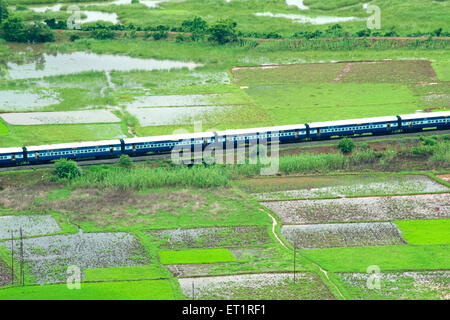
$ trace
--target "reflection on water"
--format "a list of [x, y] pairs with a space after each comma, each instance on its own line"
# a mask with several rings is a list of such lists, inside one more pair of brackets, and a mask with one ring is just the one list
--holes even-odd
[[354, 17], [343, 17], [323, 16], [311, 17], [303, 15], [297, 14], [286, 14], [276, 13], [276, 14], [269, 12], [265, 12], [263, 13], [255, 13], [256, 16], [260, 16], [278, 18], [283, 18], [292, 20], [292, 22], [297, 23], [310, 23], [314, 25], [317, 25], [333, 23], [338, 23], [352, 21], [360, 21], [365, 19]]
[[101, 55], [92, 53], [81, 52], [61, 53], [53, 55], [45, 54], [37, 56], [35, 61], [22, 64], [12, 63], [7, 63], [8, 78], [15, 79], [40, 78], [47, 76], [52, 76], [77, 73], [88, 71], [100, 71], [104, 72], [113, 70], [118, 71], [143, 70], [168, 70], [180, 68], [187, 68], [190, 70], [202, 65], [191, 62], [183, 62], [167, 60], [145, 59], [114, 55], [103, 54]]

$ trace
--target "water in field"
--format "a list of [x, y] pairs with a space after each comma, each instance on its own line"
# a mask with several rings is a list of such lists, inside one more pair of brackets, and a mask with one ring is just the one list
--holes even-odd
[[301, 10], [307, 10], [310, 8], [303, 4], [303, 0], [286, 0], [286, 4], [289, 6], [295, 6], [299, 8]]
[[364, 19], [353, 17], [342, 17], [324, 16], [310, 17], [305, 15], [295, 14], [287, 14], [277, 13], [266, 12], [262, 13], [256, 13], [253, 15], [257, 16], [277, 18], [282, 18], [291, 20], [294, 23], [299, 23], [303, 24], [308, 23], [315, 25], [318, 25], [334, 23], [340, 23], [352, 21], [359, 21]]
[[59, 53], [54, 55], [44, 54], [33, 62], [23, 64], [7, 63], [7, 69], [10, 79], [17, 79], [40, 78], [47, 76], [52, 76], [78, 73], [88, 71], [98, 71], [102, 72], [115, 70], [116, 71], [145, 70], [149, 71], [154, 70], [166, 70], [186, 68], [190, 70], [202, 65], [191, 62], [185, 62], [168, 60], [146, 59], [115, 55], [105, 54], [98, 54], [83, 52], [76, 52], [72, 53]]
[[74, 111], [52, 112], [5, 113], [0, 115], [3, 120], [13, 125], [34, 125], [57, 124], [67, 124], [90, 123], [111, 123], [120, 122], [120, 119], [109, 111], [105, 110], [85, 110], [81, 111]]
[[[132, 4], [132, 0], [116, 0], [112, 1], [90, 2], [79, 2], [63, 3], [65, 4], [60, 3], [52, 5], [45, 5], [29, 6], [28, 8], [32, 11], [39, 13], [43, 13], [47, 11], [56, 12], [60, 11], [63, 5], [68, 7], [74, 5], [81, 7], [82, 6], [97, 6], [120, 5], [128, 5]], [[142, 0], [138, 3], [150, 8], [156, 8], [161, 3], [166, 0], [151, 1], [153, 0]]]
[[56, 93], [49, 91], [44, 91], [39, 94], [30, 92], [24, 92], [16, 90], [2, 90], [0, 93], [0, 111], [26, 111], [35, 110], [38, 108], [56, 104], [61, 103]]
[[193, 95], [178, 95], [156, 96], [142, 96], [136, 97], [134, 101], [127, 106], [132, 107], [153, 107], [186, 106], [206, 106], [216, 104], [215, 102], [220, 102], [220, 95], [216, 94], [210, 94], [204, 95], [197, 94]]
[[157, 126], [164, 125], [187, 124], [191, 123], [195, 120], [204, 120], [209, 117], [219, 116], [222, 113], [232, 109], [232, 106], [203, 106], [199, 107], [166, 107], [148, 108], [128, 107], [127, 111], [138, 119], [141, 126]]

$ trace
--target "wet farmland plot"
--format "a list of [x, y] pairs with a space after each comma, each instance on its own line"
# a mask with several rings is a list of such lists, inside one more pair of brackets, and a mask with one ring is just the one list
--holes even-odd
[[429, 299], [446, 300], [450, 299], [450, 271], [446, 270], [440, 271], [400, 272], [381, 272], [378, 276], [380, 288], [375, 290], [367, 289], [367, 281], [371, 274], [365, 273], [337, 273], [338, 278], [346, 284], [354, 293], [356, 299]]
[[377, 181], [370, 181], [370, 179], [366, 179], [359, 182], [358, 181], [352, 182], [346, 181], [346, 184], [322, 187], [307, 187], [295, 190], [288, 190], [273, 192], [255, 193], [252, 195], [261, 200], [292, 199], [299, 199], [347, 197], [354, 196], [362, 196], [383, 195], [387, 194], [392, 195], [407, 194], [440, 192], [449, 191], [447, 187], [436, 182], [425, 176], [415, 175], [406, 175], [402, 176], [387, 177], [385, 182]]
[[57, 223], [53, 217], [49, 215], [26, 215], [21, 216], [0, 216], [0, 240], [11, 239], [11, 231], [13, 231], [15, 238], [19, 237], [19, 229], [22, 228], [22, 232], [24, 237], [30, 236], [43, 235], [61, 232], [61, 230]]
[[296, 283], [293, 282], [293, 273], [267, 273], [265, 274], [256, 274], [214, 277], [190, 278], [183, 278], [179, 279], [179, 284], [184, 295], [188, 298], [192, 298], [192, 287], [194, 287], [194, 298], [202, 300], [211, 299], [282, 299], [286, 300], [317, 299], [333, 299], [333, 296], [317, 275], [308, 273], [296, 273]]
[[241, 227], [220, 227], [204, 228], [182, 229], [156, 230], [147, 232], [148, 235], [165, 241], [160, 247], [164, 249], [202, 248], [225, 247], [256, 245], [260, 245], [267, 244], [272, 242], [268, 234], [265, 226], [245, 226]]
[[[35, 278], [36, 282], [40, 284], [62, 282], [66, 281], [66, 273], [68, 266], [73, 265], [78, 267], [82, 270], [85, 268], [94, 268], [128, 266], [141, 265], [147, 263], [147, 259], [143, 258], [144, 254], [141, 245], [132, 235], [125, 233], [80, 233], [76, 234], [40, 237], [24, 239], [23, 242], [25, 264], [29, 266], [32, 274]], [[18, 240], [14, 242], [14, 250], [16, 254], [16, 259], [20, 247], [20, 243]], [[6, 241], [1, 244], [7, 249], [11, 251], [10, 242]]]
[[321, 248], [343, 247], [364, 246], [372, 246], [393, 245], [406, 244], [399, 230], [394, 223], [388, 222], [373, 222], [369, 223], [346, 223], [303, 225], [286, 225], [281, 228], [282, 235], [293, 245], [298, 248], [310, 249]]
[[446, 218], [450, 217], [450, 194], [429, 194], [425, 195], [381, 197], [349, 198], [334, 199], [304, 200], [283, 201], [263, 202], [262, 204], [276, 213], [285, 224], [301, 224], [331, 222], [370, 221], [381, 221], [411, 219], [425, 219]]

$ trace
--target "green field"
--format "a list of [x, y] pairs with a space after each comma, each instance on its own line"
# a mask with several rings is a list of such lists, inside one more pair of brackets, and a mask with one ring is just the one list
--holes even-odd
[[145, 280], [166, 278], [170, 278], [170, 276], [166, 270], [162, 268], [158, 265], [142, 265], [144, 266], [121, 267], [103, 268], [89, 269], [85, 269], [84, 272], [86, 276], [85, 281], [90, 282], [106, 281], [123, 280], [123, 281], [140, 280], [145, 279]]
[[427, 245], [450, 244], [450, 219], [440, 219], [438, 220], [413, 220], [395, 221], [395, 222], [401, 231], [404, 238], [409, 244], [418, 245]]
[[30, 300], [146, 300], [175, 299], [172, 287], [169, 281], [165, 280], [147, 280], [145, 281], [124, 281], [116, 282], [82, 283], [80, 289], [68, 289], [66, 284], [49, 285], [41, 286], [32, 286], [12, 288], [0, 289], [0, 300], [21, 300], [25, 299]]
[[335, 272], [366, 272], [367, 268], [372, 265], [378, 265], [382, 271], [422, 270], [441, 270], [450, 268], [450, 257], [448, 253], [449, 248], [448, 245], [399, 245], [399, 246], [365, 247], [318, 249], [303, 250], [302, 255], [316, 262], [326, 269]]
[[168, 250], [161, 250], [158, 252], [160, 260], [162, 264], [180, 264], [203, 263], [211, 263], [228, 262], [236, 260], [233, 254], [229, 250], [225, 249], [191, 249], [189, 250], [174, 251]]

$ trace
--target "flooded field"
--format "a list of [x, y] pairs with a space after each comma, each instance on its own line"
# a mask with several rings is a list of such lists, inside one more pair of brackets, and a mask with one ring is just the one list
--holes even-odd
[[227, 247], [250, 245], [259, 245], [271, 243], [272, 241], [268, 234], [265, 226], [245, 226], [241, 227], [218, 227], [206, 228], [184, 229], [157, 230], [146, 232], [150, 236], [166, 240], [160, 247], [164, 249], [200, 248]]
[[376, 290], [371, 290], [367, 288], [367, 283], [368, 277], [372, 274], [364, 273], [337, 273], [337, 276], [350, 287], [361, 289], [355, 298], [360, 299], [425, 299], [450, 300], [450, 271], [446, 270], [443, 271], [431, 271], [409, 272], [382, 272], [378, 275], [380, 283], [380, 289]]
[[412, 219], [424, 219], [443, 218], [450, 217], [450, 194], [431, 194], [429, 195], [401, 196], [379, 197], [353, 198], [310, 200], [278, 201], [270, 202], [263, 202], [262, 204], [277, 214], [285, 224], [301, 224], [331, 222], [364, 221], [378, 221]]
[[[143, 250], [139, 242], [132, 235], [125, 233], [77, 233], [79, 234], [51, 236], [24, 239], [24, 260], [26, 264], [30, 266], [31, 272], [36, 279], [37, 283], [52, 283], [66, 281], [66, 270], [69, 265], [75, 265], [82, 269], [85, 268], [96, 268], [107, 267], [140, 265], [146, 263], [146, 259], [142, 257], [144, 255]], [[14, 241], [14, 249], [17, 254], [20, 245], [19, 241]], [[10, 251], [10, 243], [1, 244]]]
[[0, 115], [3, 120], [12, 125], [34, 125], [57, 124], [83, 124], [96, 123], [116, 123], [122, 121], [108, 110], [85, 110], [83, 111], [75, 111], [53, 112], [44, 112], [22, 113], [6, 113]]
[[35, 62], [22, 64], [11, 63], [7, 63], [8, 78], [17, 79], [40, 78], [44, 77], [68, 74], [73, 74], [88, 71], [108, 71], [153, 70], [168, 70], [180, 68], [185, 68], [192, 70], [201, 65], [191, 62], [183, 62], [168, 60], [146, 59], [136, 58], [124, 56], [105, 54], [98, 54], [83, 52], [75, 52], [71, 53], [60, 53], [53, 55], [47, 54], [43, 54], [40, 59], [39, 64]]
[[39, 93], [33, 92], [25, 92], [17, 90], [0, 90], [0, 111], [4, 111], [8, 112], [15, 111], [30, 111], [38, 109], [43, 107], [60, 103], [61, 101], [59, 98], [57, 93], [50, 90], [43, 90]]
[[[396, 176], [388, 176], [384, 177], [378, 176], [362, 176], [358, 177], [346, 176], [331, 178], [326, 177], [315, 179], [303, 178], [290, 179], [292, 178], [280, 179], [277, 181], [273, 180], [273, 185], [269, 188], [275, 188], [286, 189], [282, 191], [273, 192], [253, 193], [253, 196], [262, 200], [291, 199], [331, 198], [340, 197], [359, 196], [408, 194], [421, 193], [428, 193], [449, 191], [449, 188], [425, 176], [415, 175], [401, 175]], [[248, 185], [247, 190], [257, 189], [256, 183], [264, 187], [263, 181], [258, 182], [256, 178], [253, 185]], [[331, 186], [323, 186], [327, 180], [333, 185]], [[288, 189], [296, 186], [301, 188], [293, 190]], [[269, 183], [269, 178], [264, 180]], [[247, 187], [243, 185], [244, 190]]]
[[310, 8], [302, 3], [305, 1], [301, 0], [287, 0], [285, 1], [288, 6], [295, 6], [301, 10], [307, 10]]
[[406, 242], [402, 237], [399, 230], [396, 225], [390, 222], [372, 222], [370, 223], [345, 223], [325, 224], [303, 225], [288, 225], [282, 226], [281, 231], [283, 235], [290, 243], [298, 248], [310, 249], [321, 248], [346, 247], [361, 246], [376, 246], [406, 244]]
[[227, 98], [227, 95], [211, 94], [202, 95], [198, 94], [193, 95], [177, 95], [155, 96], [140, 96], [136, 97], [134, 101], [126, 105], [129, 107], [160, 107], [193, 106], [208, 106], [219, 104], [225, 98]]
[[363, 19], [355, 17], [342, 17], [322, 16], [312, 17], [304, 15], [298, 14], [286, 14], [280, 13], [264, 12], [262, 13], [256, 13], [253, 15], [260, 17], [282, 18], [291, 20], [293, 23], [297, 23], [304, 24], [309, 23], [314, 25], [318, 25], [334, 23], [340, 23], [352, 21], [362, 21]]
[[205, 120], [209, 118], [216, 118], [228, 111], [229, 111], [236, 107], [230, 106], [203, 106], [201, 107], [173, 107], [157, 108], [159, 107], [148, 108], [128, 107], [127, 111], [138, 119], [141, 126], [156, 126], [165, 125], [186, 124], [190, 124], [197, 120]]
[[14, 233], [14, 237], [17, 238], [19, 237], [19, 229], [22, 228], [22, 232], [24, 237], [30, 236], [43, 235], [61, 232], [61, 230], [59, 226], [53, 217], [49, 215], [15, 215], [13, 216], [0, 216], [0, 240], [6, 240], [11, 238], [11, 231], [15, 232]]
[[[296, 283], [293, 282], [293, 273], [268, 273], [266, 274], [255, 274], [228, 276], [188, 278], [181, 278], [178, 280], [183, 294], [188, 298], [192, 298], [193, 293], [195, 299], [205, 300], [208, 299], [274, 299], [295, 300], [319, 298], [326, 299], [333, 299], [332, 295], [317, 275], [308, 273], [296, 273]], [[194, 286], [194, 292], [191, 291]]]

